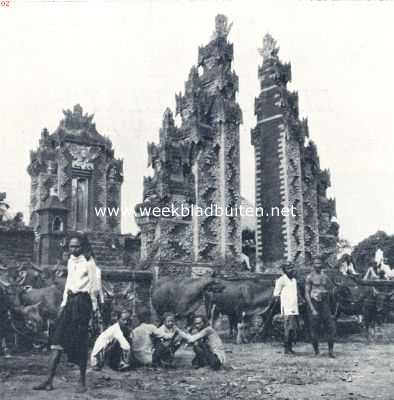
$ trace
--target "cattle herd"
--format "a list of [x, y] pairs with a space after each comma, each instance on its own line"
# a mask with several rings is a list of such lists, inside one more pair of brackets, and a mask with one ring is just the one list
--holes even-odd
[[[152, 294], [153, 313], [158, 320], [166, 312], [173, 312], [178, 319], [186, 324], [194, 314], [204, 312], [214, 326], [221, 317], [228, 317], [229, 335], [239, 343], [260, 340], [275, 332], [275, 322], [280, 311], [278, 303], [273, 298], [274, 280], [261, 277], [247, 278], [237, 277], [228, 278], [217, 276], [207, 275], [197, 278], [163, 278], [154, 283]], [[42, 270], [33, 265], [0, 269], [0, 334], [3, 344], [12, 337], [14, 347], [18, 348], [20, 343], [47, 343], [50, 336], [51, 325], [56, 318], [62, 298], [65, 281], [65, 277], [62, 269]], [[374, 284], [332, 272], [330, 276], [332, 280], [331, 301], [332, 310], [337, 319], [346, 316], [356, 316], [363, 325], [369, 339], [369, 328], [384, 322], [391, 322], [394, 309], [394, 293], [388, 285], [380, 287], [376, 281]], [[111, 308], [113, 293], [104, 280], [106, 310], [102, 310], [103, 318], [101, 322], [105, 326], [111, 323]], [[304, 296], [303, 277], [298, 278], [300, 313], [303, 326], [308, 327], [308, 321]], [[126, 297], [131, 295], [125, 290]]]

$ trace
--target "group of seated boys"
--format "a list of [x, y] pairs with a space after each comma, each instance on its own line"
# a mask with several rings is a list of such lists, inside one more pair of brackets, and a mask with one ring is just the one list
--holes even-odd
[[99, 335], [95, 342], [91, 355], [91, 364], [94, 370], [100, 370], [107, 363], [110, 368], [121, 371], [142, 366], [162, 367], [167, 369], [174, 368], [175, 353], [183, 344], [191, 346], [194, 352], [192, 363], [193, 368], [208, 367], [218, 371], [225, 361], [225, 354], [222, 341], [217, 333], [207, 322], [204, 316], [198, 315], [194, 317], [191, 329], [187, 332], [180, 329], [175, 325], [175, 316], [167, 312], [163, 317], [162, 323], [159, 327], [148, 322], [148, 315], [144, 314], [139, 316], [140, 324], [132, 330], [132, 321], [130, 312], [122, 311], [116, 323], [110, 326]]

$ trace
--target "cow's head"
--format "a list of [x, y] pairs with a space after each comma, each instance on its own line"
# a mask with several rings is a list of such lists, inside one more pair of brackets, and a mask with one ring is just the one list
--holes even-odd
[[135, 297], [135, 293], [133, 289], [133, 285], [130, 281], [129, 283], [124, 289], [119, 292], [120, 297], [128, 301], [132, 301]]
[[393, 291], [386, 294], [386, 301], [389, 311], [394, 311], [394, 291]]
[[210, 282], [208, 282], [205, 288], [205, 291], [209, 293], [222, 293], [226, 286], [225, 285], [221, 280], [214, 278], [212, 278]]
[[353, 301], [353, 298], [352, 293], [349, 287], [342, 285], [336, 285], [333, 290], [333, 293], [335, 300], [341, 303], [349, 303]]
[[12, 266], [0, 265], [0, 278], [3, 285], [8, 286], [15, 284], [19, 273], [19, 269], [18, 266]]
[[18, 273], [16, 279], [16, 283], [22, 286], [28, 285], [37, 288], [45, 286], [45, 278], [49, 278], [44, 274], [44, 271], [39, 268], [35, 265], [30, 263], [26, 265], [22, 265], [17, 268]]

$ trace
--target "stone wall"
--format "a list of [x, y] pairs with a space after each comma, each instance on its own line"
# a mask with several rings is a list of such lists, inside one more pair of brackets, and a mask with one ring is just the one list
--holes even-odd
[[34, 241], [34, 233], [32, 229], [26, 228], [27, 229], [4, 230], [0, 228], [0, 263], [5, 265], [14, 266], [21, 263], [30, 262], [33, 260]]

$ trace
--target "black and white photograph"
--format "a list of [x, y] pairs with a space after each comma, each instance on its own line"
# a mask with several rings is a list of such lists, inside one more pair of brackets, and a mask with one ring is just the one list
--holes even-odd
[[394, 90], [394, 1], [385, 0], [0, 0], [0, 400], [126, 400], [394, 400], [394, 127], [392, 94]]

